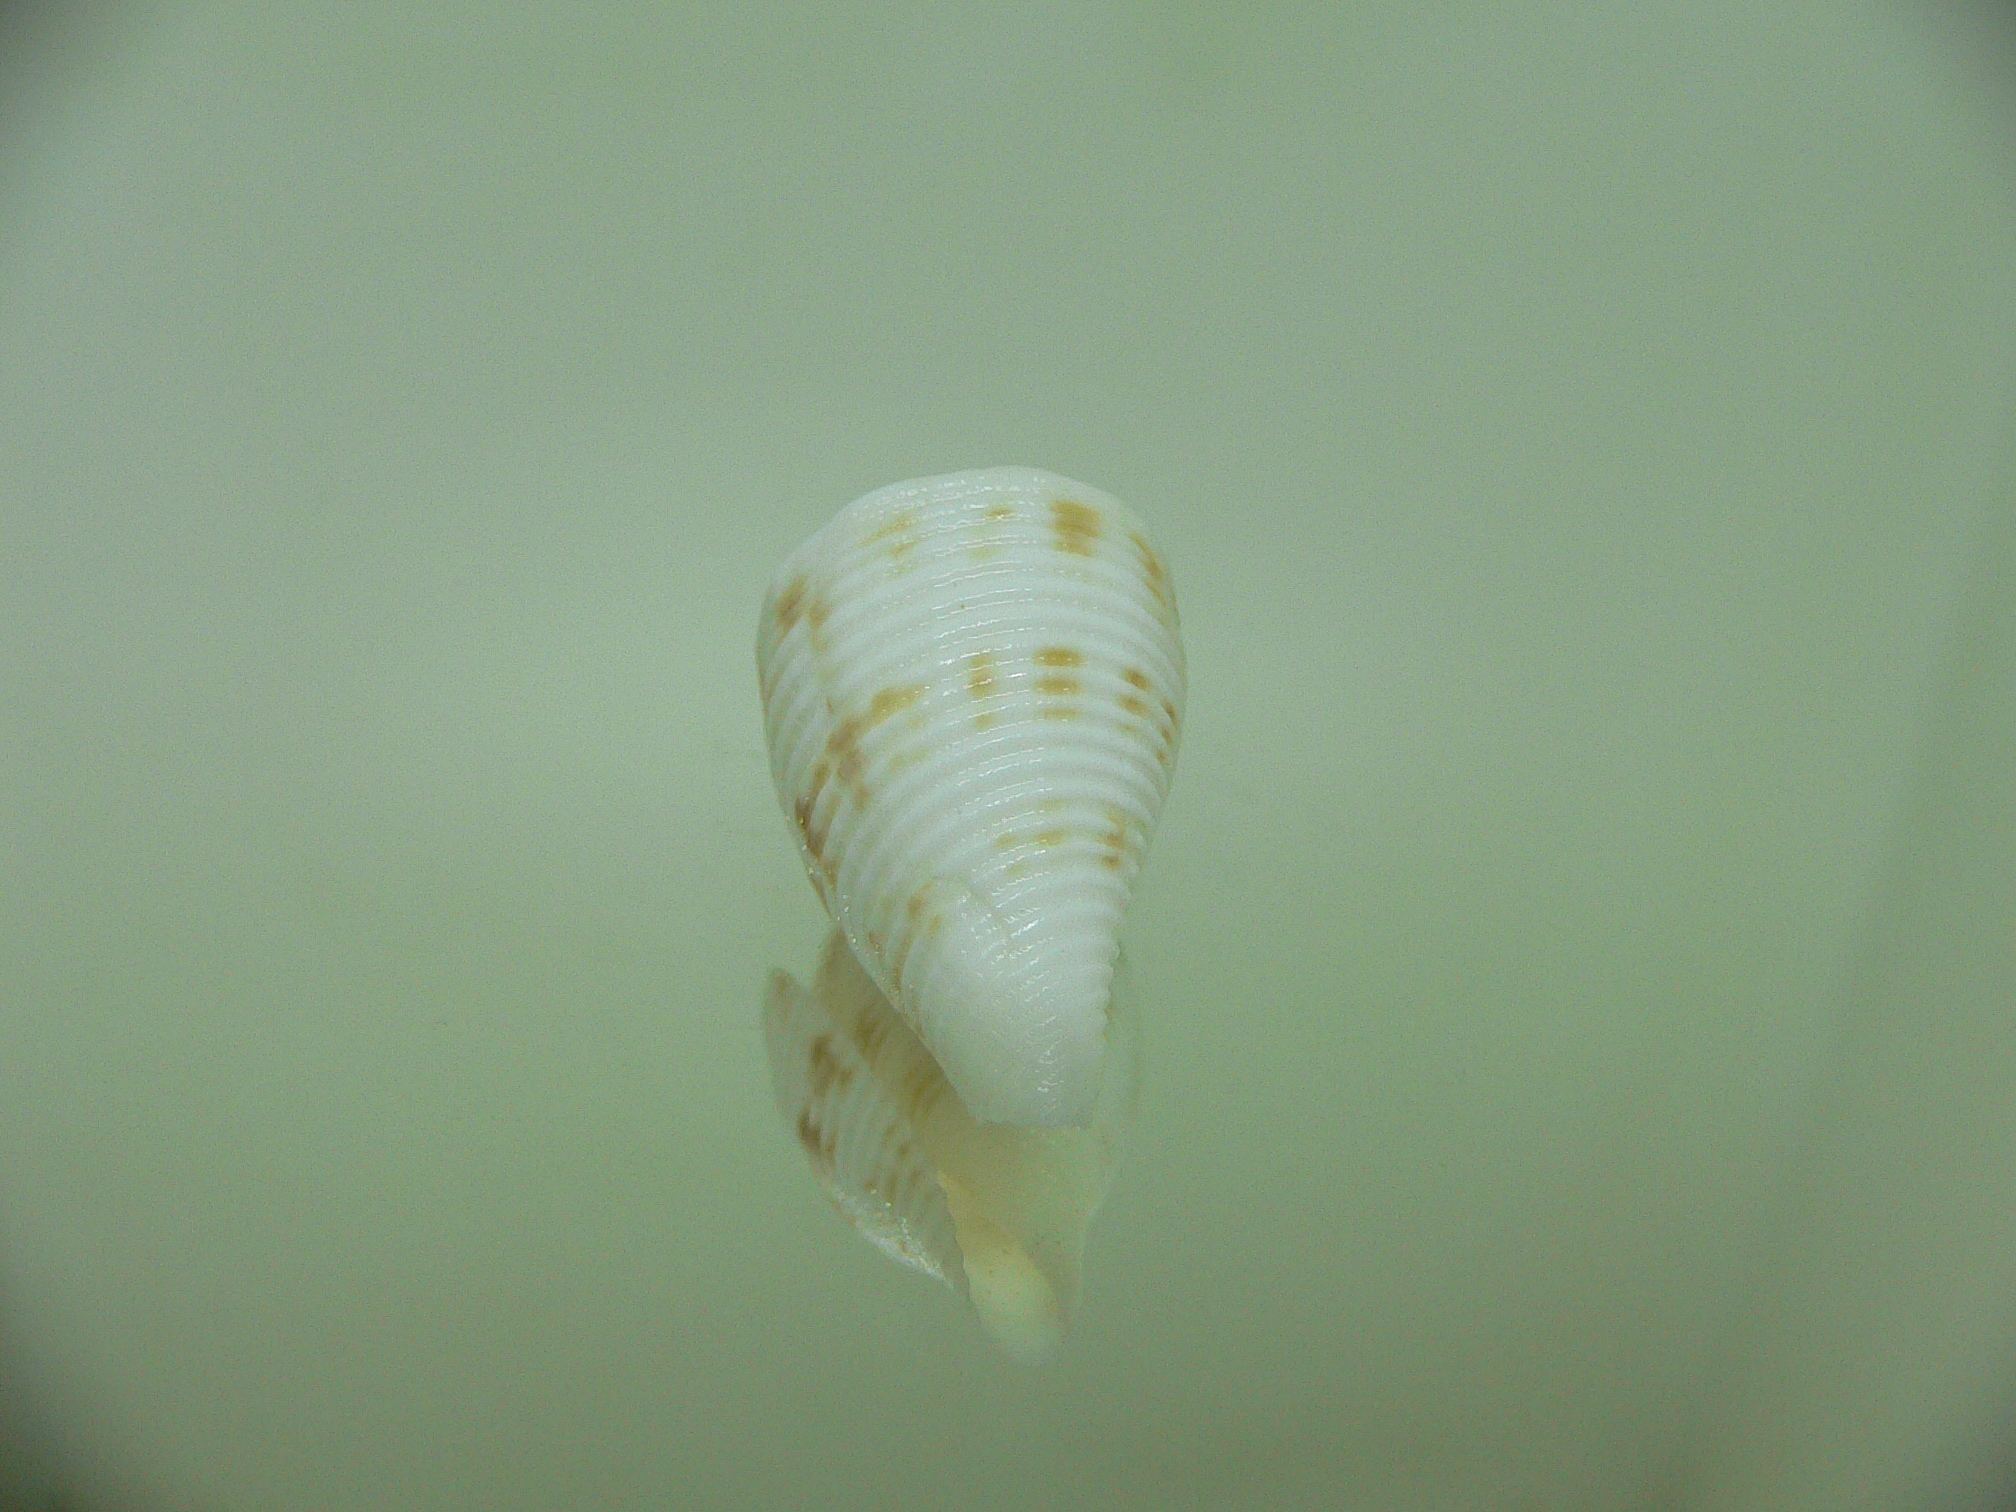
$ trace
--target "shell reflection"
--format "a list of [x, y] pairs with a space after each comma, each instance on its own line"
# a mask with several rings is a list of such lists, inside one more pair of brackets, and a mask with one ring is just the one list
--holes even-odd
[[1088, 1230], [1110, 1185], [1134, 1106], [1137, 1048], [1133, 1016], [1116, 990], [1107, 1023], [1104, 1072], [1091, 1118], [1082, 1127], [1026, 1128], [979, 1122], [972, 1116], [917, 1036], [865, 972], [837, 926], [829, 936], [810, 990], [779, 970], [770, 977], [762, 1017], [777, 1106], [831, 1197], [860, 1233], [891, 1258], [936, 1277], [969, 1297], [984, 1327], [1011, 1357], [1037, 1363], [1056, 1352], [1075, 1309]]

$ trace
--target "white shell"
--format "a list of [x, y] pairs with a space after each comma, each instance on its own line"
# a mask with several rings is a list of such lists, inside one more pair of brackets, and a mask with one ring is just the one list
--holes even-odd
[[1171, 576], [1138, 517], [1108, 494], [1040, 470], [1006, 467], [914, 480], [863, 496], [797, 549], [779, 571], [761, 613], [758, 659], [773, 778], [817, 891], [877, 985], [914, 1027], [975, 1118], [1032, 1127], [1082, 1123], [1095, 1106], [1120, 920], [1173, 771], [1184, 695], [1184, 666]]
[[965, 1292], [990, 1335], [1014, 1358], [1036, 1363], [1056, 1352], [1076, 1305], [1086, 1234], [1111, 1181], [1133, 1108], [1135, 1053], [1131, 1017], [1114, 1012], [1100, 1097], [1085, 1128], [1023, 1129], [976, 1122], [967, 1112], [926, 1050], [865, 973], [839, 929], [833, 929], [809, 993], [782, 971], [772, 973], [764, 1008], [765, 1037], [778, 1107], [835, 1203], [861, 1233], [891, 1257]]

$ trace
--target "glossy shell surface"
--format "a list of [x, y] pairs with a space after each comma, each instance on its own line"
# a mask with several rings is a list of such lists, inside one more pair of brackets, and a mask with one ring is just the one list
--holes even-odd
[[877, 490], [845, 508], [781, 567], [760, 615], [758, 662], [773, 778], [816, 890], [873, 981], [917, 1033], [975, 1118], [1031, 1127], [1083, 1123], [1097, 1103], [1117, 930], [1174, 770], [1186, 684], [1175, 594], [1168, 568], [1137, 515], [1103, 492], [1038, 469], [997, 468], [922, 479]]

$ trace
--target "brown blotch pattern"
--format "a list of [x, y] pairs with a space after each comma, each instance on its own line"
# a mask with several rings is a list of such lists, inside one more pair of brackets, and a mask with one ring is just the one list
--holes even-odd
[[1059, 500], [1051, 504], [1052, 522], [1058, 550], [1090, 557], [1102, 530], [1102, 518], [1096, 509], [1075, 501]]
[[1060, 828], [1049, 828], [1036, 832], [1032, 837], [1035, 844], [1044, 847], [1051, 847], [1062, 843], [1067, 837], [1067, 830]]
[[1035, 682], [1035, 689], [1040, 694], [1050, 696], [1073, 696], [1083, 690], [1079, 679], [1073, 676], [1059, 674], [1040, 677]]
[[796, 1123], [796, 1137], [807, 1153], [822, 1170], [830, 1171], [835, 1163], [837, 1140], [832, 1131], [821, 1128], [811, 1109], [807, 1107], [801, 1111]]
[[946, 1085], [935, 1063], [926, 1058], [921, 1058], [909, 1068], [897, 1093], [899, 1103], [911, 1125], [920, 1124], [931, 1112], [942, 1095]]
[[895, 714], [916, 704], [925, 691], [923, 683], [882, 689], [875, 694], [871, 701], [867, 721], [870, 726], [877, 724]]
[[1166, 698], [1160, 701], [1166, 724], [1160, 731], [1162, 738], [1158, 751], [1158, 759], [1165, 772], [1173, 773], [1178, 729], [1178, 717], [1176, 709], [1172, 702]]
[[1126, 810], [1116, 805], [1107, 805], [1108, 827], [1097, 837], [1102, 847], [1101, 864], [1116, 871], [1123, 867], [1128, 843], [1130, 824]]
[[887, 542], [885, 549], [892, 561], [900, 562], [919, 543], [918, 523], [914, 512], [906, 508], [897, 511], [886, 521], [867, 537], [866, 545], [874, 545]]
[[[914, 1140], [899, 1136], [889, 1147], [886, 1166], [879, 1172], [864, 1179], [864, 1189], [898, 1207], [904, 1206], [914, 1183], [930, 1173], [920, 1159]], [[902, 1245], [904, 1253], [920, 1257], [923, 1252], [911, 1242]]]
[[895, 956], [888, 964], [893, 991], [900, 996], [909, 957], [921, 933], [933, 935], [943, 923], [939, 915], [931, 913], [927, 924], [926, 915], [931, 909], [929, 883], [912, 892], [905, 902], [905, 913], [910, 927], [899, 932]]
[[854, 1072], [835, 1051], [831, 1034], [821, 1034], [811, 1042], [808, 1064], [808, 1081], [812, 1097], [823, 1098], [833, 1087], [844, 1091], [851, 1083]]
[[1144, 582], [1161, 607], [1172, 619], [1176, 611], [1173, 588], [1165, 565], [1148, 541], [1138, 532], [1129, 532], [1130, 540], [1140, 561]]
[[856, 1016], [851, 1026], [850, 1036], [863, 1060], [872, 1067], [878, 1059], [882, 1045], [888, 1033], [889, 1017], [865, 1012]]
[[851, 790], [857, 807], [865, 805], [869, 797], [862, 779], [863, 763], [858, 743], [865, 723], [859, 716], [848, 716], [835, 725], [827, 740], [827, 755], [831, 761], [834, 775]]
[[832, 817], [830, 811], [822, 822], [820, 816], [821, 802], [832, 773], [831, 765], [822, 757], [814, 766], [807, 792], [794, 802], [794, 818], [803, 841], [808, 863], [808, 876], [823, 902], [827, 901], [830, 887], [837, 883], [837, 867], [824, 854]]
[[808, 585], [804, 576], [800, 574], [792, 578], [776, 599], [773, 611], [778, 633], [780, 638], [791, 629], [803, 611], [808, 590]]
[[[1151, 680], [1142, 669], [1129, 667], [1120, 674], [1130, 691], [1117, 694], [1116, 703], [1123, 713], [1146, 722], [1154, 720], [1154, 710], [1145, 695], [1151, 691]], [[1164, 724], [1158, 731], [1165, 743], [1161, 758], [1165, 768], [1169, 763], [1168, 743], [1174, 739], [1177, 721], [1174, 703], [1165, 697], [1158, 701]]]
[[1033, 659], [1038, 666], [1053, 668], [1075, 668], [1082, 665], [1084, 658], [1082, 652], [1070, 647], [1051, 646], [1039, 648], [1034, 654]]
[[[988, 652], [974, 652], [967, 657], [967, 685], [970, 693], [977, 700], [989, 700], [998, 690], [998, 679], [993, 658]], [[984, 728], [993, 722], [993, 714], [984, 708], [975, 715], [977, 725]]]
[[1002, 505], [995, 505], [987, 508], [984, 513], [984, 518], [987, 522], [998, 524], [1014, 518], [1015, 511], [1012, 506]]

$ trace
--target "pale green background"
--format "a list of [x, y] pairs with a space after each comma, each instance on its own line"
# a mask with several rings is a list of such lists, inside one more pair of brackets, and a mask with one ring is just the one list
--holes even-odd
[[[30, 11], [0, 62], [0, 1266], [14, 1496], [57, 1473], [85, 1506], [162, 1508], [1565, 1509], [1933, 1505], [2006, 1473], [2016, 1404], [2015, 550], [2016, 156], [2009, 28], [1989, 12], [1852, 4], [729, 7], [245, 2]], [[767, 782], [751, 654], [759, 595], [784, 551], [855, 494], [917, 473], [1001, 462], [1047, 466], [1119, 493], [1151, 520], [1179, 581], [1193, 683], [1182, 763], [1127, 931], [1151, 1059], [1137, 1144], [1093, 1241], [1083, 1317], [1063, 1361], [1033, 1374], [994, 1357], [956, 1299], [888, 1266], [833, 1217], [771, 1108], [754, 1015], [766, 971], [809, 969], [823, 927]]]

